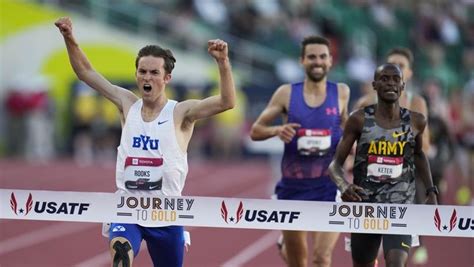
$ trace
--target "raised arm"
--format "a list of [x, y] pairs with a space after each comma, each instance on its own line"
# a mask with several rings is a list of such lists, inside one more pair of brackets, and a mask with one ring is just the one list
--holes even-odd
[[57, 20], [55, 24], [59, 29], [64, 39], [66, 46], [71, 66], [79, 79], [104, 96], [111, 101], [118, 107], [120, 111], [123, 111], [125, 107], [129, 106], [139, 98], [128, 90], [114, 85], [112, 84], [101, 75], [95, 71], [84, 53], [80, 48], [73, 34], [72, 27], [72, 21], [68, 17], [64, 17]]
[[208, 52], [215, 60], [218, 67], [220, 82], [220, 94], [208, 97], [201, 100], [187, 100], [179, 103], [179, 108], [183, 113], [183, 125], [186, 129], [186, 126], [191, 125], [197, 120], [209, 117], [235, 107], [236, 99], [235, 87], [232, 72], [232, 70], [228, 55], [228, 44], [221, 40], [217, 39], [208, 41]]
[[273, 126], [272, 124], [279, 116], [286, 115], [287, 111], [287, 106], [291, 89], [289, 85], [286, 84], [279, 87], [272, 97], [266, 108], [265, 108], [252, 126], [250, 136], [254, 140], [264, 140], [276, 136], [286, 143], [289, 143], [296, 134], [295, 128], [301, 127], [301, 125], [296, 123], [285, 123], [281, 125], [277, 125]]
[[342, 199], [345, 201], [362, 201], [360, 194], [365, 191], [360, 187], [349, 183], [345, 178], [343, 165], [351, 150], [354, 143], [360, 136], [364, 121], [363, 110], [359, 110], [349, 116], [344, 129], [343, 135], [337, 147], [333, 161], [329, 164], [329, 173], [331, 178], [338, 188], [342, 193]]
[[[429, 188], [433, 187], [433, 183], [428, 160], [423, 150], [423, 141], [424, 135], [423, 133], [426, 127], [426, 119], [421, 113], [411, 112], [411, 116], [413, 120], [414, 127], [418, 130], [418, 134], [415, 138], [414, 161], [415, 167], [415, 172], [417, 179], [421, 179], [425, 186], [425, 188]], [[430, 192], [427, 196], [426, 203], [429, 204], [437, 204], [437, 196], [434, 192]]]

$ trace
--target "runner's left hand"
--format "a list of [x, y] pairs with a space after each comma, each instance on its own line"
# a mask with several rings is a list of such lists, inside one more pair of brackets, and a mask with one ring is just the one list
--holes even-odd
[[218, 61], [222, 61], [228, 59], [228, 44], [224, 41], [219, 39], [215, 39], [213, 40], [209, 40], [208, 43], [208, 53]]

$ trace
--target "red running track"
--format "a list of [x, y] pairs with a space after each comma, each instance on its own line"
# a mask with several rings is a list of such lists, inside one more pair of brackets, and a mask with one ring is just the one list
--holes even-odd
[[[101, 236], [101, 225], [89, 223], [48, 222], [40, 221], [0, 220], [0, 267], [22, 267], [33, 266], [37, 267], [74, 266], [110, 266], [106, 239]], [[187, 227], [192, 237], [192, 246], [185, 256], [185, 266], [207, 267], [216, 266], [234, 266], [271, 267], [286, 266], [279, 257], [275, 246], [279, 231]], [[108, 166], [99, 166], [79, 167], [69, 160], [59, 161], [45, 165], [32, 165], [24, 162], [11, 160], [0, 160], [0, 188], [96, 192], [114, 192], [115, 185], [113, 163]], [[271, 170], [266, 161], [251, 161], [235, 163], [201, 162], [194, 160], [191, 164], [184, 195], [250, 198], [269, 198], [274, 182], [271, 177]], [[426, 265], [415, 265], [410, 262], [409, 266], [429, 266], [436, 267], [457, 266], [474, 266], [474, 238], [451, 238], [427, 237], [423, 240], [429, 251], [429, 259]], [[343, 236], [348, 234], [342, 234], [333, 255], [333, 266], [351, 266], [350, 254], [343, 249]], [[134, 266], [152, 266], [143, 243], [141, 251], [135, 261]]]

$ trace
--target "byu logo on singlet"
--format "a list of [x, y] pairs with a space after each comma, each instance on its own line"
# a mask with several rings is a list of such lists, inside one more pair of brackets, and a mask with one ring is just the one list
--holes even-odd
[[150, 136], [139, 135], [141, 136], [139, 137], [133, 137], [133, 142], [132, 147], [137, 148], [141, 148], [144, 150], [158, 150], [159, 139], [151, 139]]

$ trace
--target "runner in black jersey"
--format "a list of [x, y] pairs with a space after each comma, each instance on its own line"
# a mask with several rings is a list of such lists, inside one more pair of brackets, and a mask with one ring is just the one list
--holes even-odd
[[[390, 203], [409, 204], [414, 203], [415, 193], [415, 177], [421, 179], [427, 188], [427, 204], [437, 204], [437, 189], [433, 185], [428, 162], [426, 157], [422, 150], [422, 135], [427, 121], [422, 114], [399, 107], [399, 98], [405, 85], [400, 68], [393, 64], [385, 64], [375, 69], [373, 87], [378, 96], [378, 103], [356, 111], [349, 117], [341, 140], [337, 148], [335, 156], [329, 167], [331, 177], [341, 191], [343, 200], [353, 202], [360, 201], [376, 203]], [[383, 238], [384, 253], [387, 266], [405, 266], [408, 258], [408, 252], [411, 245], [411, 235], [358, 234], [354, 233], [351, 236], [351, 249], [354, 266], [374, 266], [380, 244]], [[344, 177], [343, 165], [355, 141], [357, 145], [354, 167], [354, 184], [349, 184]]]

